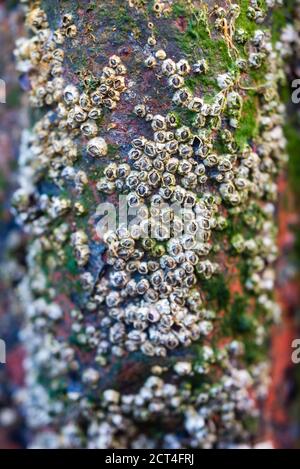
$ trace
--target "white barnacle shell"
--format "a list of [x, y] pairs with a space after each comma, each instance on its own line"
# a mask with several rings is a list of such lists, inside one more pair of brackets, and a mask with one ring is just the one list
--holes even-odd
[[82, 122], [80, 129], [84, 136], [88, 137], [92, 137], [96, 136], [98, 131], [98, 127], [95, 121], [90, 119], [83, 123]]
[[64, 90], [64, 92], [63, 94], [65, 102], [70, 105], [70, 104], [74, 104], [78, 102], [79, 98], [79, 92], [75, 85], [67, 85]]
[[229, 86], [233, 85], [233, 81], [232, 77], [229, 73], [225, 73], [217, 76], [217, 83], [220, 88], [223, 89], [227, 88]]
[[90, 368], [89, 368], [83, 372], [83, 381], [88, 384], [96, 384], [99, 379], [99, 373], [96, 369]]
[[99, 157], [107, 155], [108, 149], [106, 141], [101, 137], [95, 137], [89, 141], [87, 147], [87, 151], [89, 155], [95, 157]]
[[120, 393], [117, 391], [112, 389], [108, 389], [103, 392], [103, 398], [106, 403], [109, 403], [118, 404], [118, 403], [120, 399]]
[[109, 63], [110, 67], [114, 68], [121, 64], [121, 60], [119, 56], [115, 55], [112, 55], [109, 59]]
[[183, 59], [181, 59], [176, 65], [176, 67], [178, 71], [178, 73], [184, 76], [190, 73], [191, 68], [187, 60]]
[[176, 69], [176, 65], [174, 61], [170, 59], [167, 59], [163, 61], [162, 66], [162, 73], [165, 75], [169, 76], [175, 73]]
[[182, 375], [190, 375], [192, 370], [192, 366], [190, 362], [186, 362], [182, 361], [181, 362], [177, 362], [174, 366], [174, 369], [177, 374]]

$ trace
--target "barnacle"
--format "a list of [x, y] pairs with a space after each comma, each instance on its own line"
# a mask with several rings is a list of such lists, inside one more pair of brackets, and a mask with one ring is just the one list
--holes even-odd
[[106, 143], [104, 139], [100, 137], [97, 137], [93, 138], [88, 142], [87, 149], [88, 154], [94, 157], [104, 156], [107, 154], [108, 148]]

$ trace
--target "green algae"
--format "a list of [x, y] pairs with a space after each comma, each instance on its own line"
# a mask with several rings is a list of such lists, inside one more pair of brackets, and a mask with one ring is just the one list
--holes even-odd
[[251, 140], [257, 135], [258, 131], [258, 127], [256, 111], [257, 105], [257, 99], [250, 91], [248, 96], [243, 102], [242, 111], [242, 115], [239, 126], [235, 133], [235, 138], [236, 142], [241, 149]]
[[226, 279], [224, 274], [219, 274], [214, 277], [208, 280], [201, 280], [201, 289], [205, 292], [207, 301], [212, 302], [214, 306], [218, 307], [218, 310], [222, 310], [226, 309], [229, 303], [230, 297], [230, 292], [228, 288], [228, 282]]

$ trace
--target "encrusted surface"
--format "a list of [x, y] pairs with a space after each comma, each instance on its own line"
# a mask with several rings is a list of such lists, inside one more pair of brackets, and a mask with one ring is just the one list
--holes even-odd
[[[284, 108], [278, 97], [278, 85], [283, 79], [282, 60], [290, 51], [288, 34], [278, 46], [266, 19], [268, 11], [278, 7], [274, 1], [262, 6], [246, 1], [216, 5], [193, 2], [134, 2], [104, 1], [101, 7], [92, 2], [63, 2], [43, 2], [28, 2], [27, 23], [31, 38], [17, 42], [16, 55], [19, 69], [28, 88], [35, 124], [24, 136], [20, 160], [19, 187], [13, 198], [17, 216], [32, 240], [28, 252], [28, 275], [19, 289], [29, 318], [22, 337], [27, 346], [28, 420], [37, 434], [31, 446], [54, 447], [227, 447], [252, 442], [256, 417], [268, 383], [268, 365], [265, 361], [269, 326], [278, 319], [279, 309], [273, 298], [276, 245], [276, 179], [286, 159], [283, 132]], [[98, 224], [103, 202], [118, 206], [121, 195], [140, 218], [128, 229], [122, 226], [103, 235]], [[188, 219], [181, 234], [182, 223], [173, 205], [185, 205]], [[171, 220], [171, 231], [167, 233], [158, 217]]]

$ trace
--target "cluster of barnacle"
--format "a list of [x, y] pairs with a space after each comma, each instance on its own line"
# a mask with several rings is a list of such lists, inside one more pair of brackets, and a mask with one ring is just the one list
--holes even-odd
[[37, 184], [46, 172], [56, 182], [58, 181], [64, 165], [69, 164], [77, 158], [77, 149], [75, 144], [69, 134], [64, 130], [57, 129], [50, 116], [50, 111], [35, 125], [32, 132], [28, 133], [24, 133], [20, 156], [20, 166], [19, 187], [14, 194], [12, 203], [16, 210], [18, 220], [32, 233], [36, 235], [41, 235], [47, 228], [51, 222], [58, 217], [64, 216], [71, 208], [71, 200], [65, 197], [55, 195], [51, 196], [41, 193], [37, 190]]
[[214, 18], [213, 25], [217, 31], [221, 33], [224, 39], [228, 46], [228, 51], [231, 56], [232, 51], [236, 56], [238, 53], [233, 41], [233, 37], [235, 30], [235, 20], [239, 17], [241, 9], [239, 4], [235, 3], [227, 2], [230, 3], [226, 7], [215, 5], [210, 12], [210, 16]]
[[[248, 18], [254, 21], [259, 24], [263, 22], [266, 16], [267, 10], [268, 9], [264, 10], [262, 6], [258, 0], [250, 0], [250, 5], [248, 6], [247, 13]], [[268, 6], [271, 7], [270, 3], [274, 3], [273, 0], [270, 1]]]
[[66, 116], [68, 125], [73, 129], [80, 129], [80, 134], [88, 140], [87, 147], [87, 153], [93, 157], [101, 157], [106, 155], [108, 150], [105, 140], [99, 136], [99, 127], [98, 122], [102, 115], [104, 107], [110, 110], [115, 109], [120, 99], [120, 94], [126, 90], [125, 79], [126, 67], [121, 63], [121, 59], [116, 55], [111, 55], [108, 66], [104, 67], [97, 86], [95, 90], [91, 91], [87, 89], [81, 94], [75, 85], [67, 85], [63, 91], [64, 104], [59, 104], [59, 111], [62, 116]]
[[[257, 412], [254, 403], [249, 397], [248, 388], [254, 384], [248, 372], [235, 367], [231, 358], [238, 357], [242, 351], [242, 344], [234, 341], [221, 350], [215, 351], [209, 346], [203, 346], [202, 351], [203, 363], [194, 363], [181, 360], [173, 363], [172, 378], [163, 378], [163, 373], [169, 373], [169, 369], [156, 365], [152, 367], [151, 374], [136, 392], [130, 393], [121, 393], [111, 387], [101, 392], [101, 400], [86, 400], [85, 388], [92, 390], [98, 386], [100, 375], [99, 370], [91, 366], [84, 370], [82, 376], [83, 387], [67, 388], [66, 393], [69, 403], [65, 404], [55, 398], [50, 398], [44, 387], [37, 382], [39, 372], [47, 373], [51, 380], [51, 389], [55, 392], [58, 386], [62, 386], [61, 377], [72, 371], [73, 376], [78, 368], [78, 364], [73, 347], [53, 336], [50, 324], [60, 319], [62, 315], [62, 309], [55, 303], [47, 302], [41, 297], [35, 298], [29, 297], [33, 287], [29, 287], [27, 278], [23, 286], [23, 297], [27, 302], [28, 315], [32, 318], [22, 334], [22, 338], [31, 352], [31, 359], [26, 359], [27, 381], [27, 396], [21, 395], [20, 400], [27, 399], [26, 408], [28, 420], [33, 430], [43, 427], [48, 427], [52, 420], [64, 417], [65, 423], [58, 428], [37, 433], [31, 446], [47, 448], [89, 447], [93, 448], [130, 447], [134, 448], [157, 447], [158, 443], [150, 434], [139, 432], [139, 423], [174, 420], [182, 425], [183, 431], [181, 437], [167, 429], [160, 444], [167, 448], [192, 447], [229, 447], [235, 442], [247, 441], [248, 434], [241, 424], [241, 415], [256, 417]], [[208, 384], [194, 390], [187, 386], [192, 375], [207, 374], [216, 361], [222, 361], [224, 370], [223, 377], [212, 386]], [[74, 310], [72, 332], [80, 334], [77, 326], [81, 313]], [[87, 430], [83, 433], [79, 423], [81, 416], [89, 422]], [[92, 325], [81, 337], [83, 341], [93, 336]], [[68, 405], [73, 406], [72, 419], [65, 421]], [[253, 375], [258, 375], [261, 383], [262, 370], [254, 368]], [[40, 295], [46, 290], [39, 288]]]
[[155, 0], [153, 4], [152, 9], [155, 14], [156, 17], [159, 18], [163, 15], [165, 16], [169, 15], [172, 11], [172, 8], [173, 0]]
[[[178, 362], [173, 367], [173, 378], [165, 376], [168, 370], [161, 366], [153, 366], [150, 374], [135, 392], [121, 393], [115, 389], [108, 388], [101, 392], [101, 401], [87, 403], [81, 391], [70, 391], [70, 401], [76, 404], [78, 420], [68, 421], [55, 432], [51, 430], [38, 434], [31, 447], [84, 447], [99, 449], [112, 448], [156, 448], [159, 444], [165, 448], [199, 447], [204, 448], [228, 448], [236, 444], [247, 441], [249, 434], [242, 425], [240, 420], [242, 415], [252, 418], [257, 417], [257, 410], [253, 398], [249, 398], [249, 390], [255, 381], [255, 372], [253, 379], [248, 371], [236, 368], [231, 357], [233, 349], [239, 350], [233, 342], [223, 352], [223, 376], [212, 385], [206, 383], [199, 388], [188, 386], [189, 375], [198, 375], [199, 367], [188, 362]], [[31, 400], [35, 400], [35, 406], [30, 407], [30, 413], [39, 405], [39, 415], [32, 415], [32, 422], [38, 422], [39, 425], [48, 423], [45, 409], [57, 416], [65, 411], [56, 401], [52, 402], [48, 399], [41, 387], [37, 386]], [[181, 436], [171, 431], [168, 424], [160, 442], [145, 430], [141, 433], [138, 428], [141, 423], [150, 422], [154, 425], [158, 421], [163, 422], [177, 422], [182, 428]], [[92, 390], [99, 378], [98, 370], [90, 368], [85, 371], [85, 386]], [[48, 348], [53, 353], [65, 357], [64, 362], [72, 363], [72, 353], [66, 349], [58, 350], [57, 343]], [[84, 436], [78, 423], [80, 415], [84, 415], [88, 420], [88, 427]], [[44, 353], [35, 359], [47, 367], [51, 356]], [[265, 374], [265, 370], [257, 368], [256, 373], [260, 373], [260, 378]], [[214, 356], [212, 350], [208, 347], [210, 353], [210, 357]], [[261, 388], [263, 394], [266, 390]]]
[[[218, 266], [208, 260], [201, 261], [197, 253], [190, 249], [184, 250], [182, 241], [187, 241], [183, 237], [168, 239], [166, 249], [161, 245], [154, 251], [155, 244], [151, 238], [145, 238], [141, 240], [140, 249], [136, 246], [138, 239], [132, 237], [127, 230], [123, 229], [113, 233], [107, 233], [105, 240], [108, 246], [108, 263], [112, 265], [109, 276], [109, 280], [101, 279], [95, 290], [99, 306], [106, 304], [109, 316], [116, 324], [110, 325], [109, 336], [112, 347], [109, 351], [118, 355], [122, 354], [122, 348], [132, 351], [140, 349], [147, 355], [165, 355], [168, 349], [172, 349], [180, 345], [190, 345], [191, 341], [207, 335], [212, 331], [212, 320], [215, 316], [213, 312], [201, 308], [201, 296], [197, 290], [191, 290], [196, 281], [195, 272], [195, 265], [198, 274], [208, 279], [215, 272]], [[204, 256], [210, 248], [203, 245]], [[106, 345], [103, 351], [100, 346], [98, 352], [107, 351]], [[151, 257], [146, 255], [151, 249]]]
[[[154, 0], [152, 7], [152, 11], [154, 12], [156, 17], [159, 18], [163, 15], [163, 16], [167, 16], [168, 15], [172, 12], [172, 8], [173, 0]], [[127, 0], [128, 4], [130, 8], [134, 8], [137, 10], [146, 10], [147, 6], [147, 0]]]
[[[222, 89], [214, 97], [210, 97], [209, 102], [205, 102], [205, 97], [195, 96], [191, 90], [185, 85], [185, 77], [188, 77], [191, 73], [198, 74], [207, 74], [208, 66], [207, 62], [204, 58], [196, 62], [191, 66], [186, 59], [182, 59], [177, 62], [167, 57], [164, 50], [160, 49], [145, 59], [145, 66], [153, 68], [159, 66], [161, 75], [167, 77], [170, 88], [175, 90], [172, 98], [173, 104], [187, 109], [195, 114], [193, 125], [196, 128], [206, 130], [202, 133], [203, 139], [208, 138], [207, 129], [214, 130], [220, 129], [222, 124], [221, 117], [226, 111], [230, 126], [234, 128], [238, 127], [242, 103], [242, 97], [233, 88], [237, 81], [235, 76], [231, 73], [226, 73], [218, 75], [216, 79], [218, 86]], [[206, 145], [201, 145], [199, 151], [208, 149]], [[148, 120], [151, 118], [147, 116]]]
[[[139, 207], [145, 200], [150, 199], [154, 206], [158, 206], [165, 201], [172, 203], [184, 204], [191, 209], [195, 209], [197, 198], [193, 190], [207, 182], [207, 168], [214, 157], [208, 153], [211, 143], [205, 134], [196, 136], [192, 135], [190, 128], [186, 126], [173, 128], [177, 126], [174, 114], [170, 113], [166, 118], [160, 115], [152, 116], [151, 126], [154, 131], [154, 139], [150, 140], [143, 137], [137, 138], [132, 141], [132, 148], [128, 154], [128, 163], [117, 164], [113, 162], [105, 168], [104, 176], [98, 183], [98, 189], [106, 193], [121, 192], [127, 195], [129, 207]], [[146, 111], [144, 106], [139, 105], [134, 108], [137, 116]], [[206, 203], [209, 204], [209, 197], [204, 197]], [[196, 154], [199, 158], [198, 161], [192, 157]], [[199, 161], [201, 156], [204, 161]]]
[[[30, 102], [32, 106], [50, 105], [55, 102], [56, 106], [52, 111], [48, 111], [34, 126], [31, 133], [26, 135], [26, 141], [21, 148], [19, 188], [14, 195], [13, 204], [17, 211], [19, 221], [27, 226], [35, 235], [42, 234], [53, 219], [63, 216], [72, 208], [76, 214], [83, 214], [85, 209], [78, 200], [72, 207], [70, 199], [54, 196], [50, 197], [37, 191], [36, 186], [45, 174], [59, 186], [64, 181], [73, 183], [78, 194], [82, 192], [88, 181], [85, 171], [72, 167], [78, 156], [76, 139], [82, 135], [88, 140], [87, 147], [88, 154], [94, 157], [106, 155], [107, 145], [104, 139], [98, 136], [98, 123], [104, 108], [114, 109], [120, 98], [120, 93], [125, 90], [124, 74], [126, 70], [117, 55], [109, 57], [109, 66], [103, 68], [97, 89], [92, 92], [85, 90], [81, 94], [75, 85], [65, 85], [62, 75], [63, 50], [54, 45], [62, 44], [64, 37], [69, 35], [68, 29], [72, 23], [72, 17], [68, 14], [63, 16], [63, 26], [52, 36], [43, 10], [37, 7], [27, 13], [27, 25], [34, 34], [32, 38], [18, 41], [15, 53], [19, 70], [30, 71], [34, 66], [41, 75], [34, 74], [31, 83]], [[80, 267], [87, 262], [88, 249], [83, 247], [82, 236], [74, 244], [75, 251]], [[40, 49], [37, 54], [31, 53], [31, 47]], [[48, 67], [42, 66], [45, 60]], [[58, 72], [58, 55], [60, 67]], [[40, 98], [37, 102], [37, 94]]]
[[[72, 166], [77, 159], [76, 130], [68, 127], [67, 116], [62, 113], [62, 105], [64, 84], [62, 63], [64, 56], [64, 50], [58, 46], [63, 44], [65, 37], [73, 37], [76, 33], [76, 28], [73, 24], [71, 15], [67, 14], [62, 17], [62, 26], [52, 34], [45, 14], [38, 4], [34, 4], [33, 8], [28, 10], [27, 19], [27, 25], [34, 35], [29, 39], [21, 39], [17, 41], [15, 53], [18, 69], [29, 74], [30, 80], [30, 104], [34, 107], [57, 105], [52, 110], [48, 110], [34, 126], [31, 132], [24, 134], [20, 157], [20, 165], [19, 188], [14, 195], [13, 203], [18, 213], [18, 219], [30, 229], [35, 235], [41, 235], [54, 218], [64, 216], [71, 207], [71, 200], [62, 197], [42, 195], [37, 189], [38, 183], [46, 173], [55, 183], [59, 185], [62, 173], [68, 166]], [[79, 190], [86, 180], [82, 171], [74, 176], [76, 186]]]
[[[168, 78], [168, 84], [175, 89], [172, 102], [195, 112], [194, 130], [187, 126], [179, 126], [175, 114], [153, 115], [142, 103], [135, 107], [135, 113], [150, 122], [154, 134], [152, 141], [143, 137], [134, 139], [126, 163], [111, 163], [104, 169], [104, 178], [97, 183], [98, 190], [108, 194], [116, 192], [126, 193], [129, 207], [137, 208], [142, 222], [127, 233], [123, 228], [116, 233], [109, 233], [105, 239], [108, 249], [108, 261], [111, 265], [108, 281], [105, 277], [98, 283], [96, 305], [106, 304], [112, 320], [117, 323], [110, 325], [110, 337], [113, 351], [120, 355], [124, 346], [128, 350], [140, 350], [149, 355], [165, 355], [166, 351], [182, 344], [188, 345], [201, 335], [211, 332], [212, 327], [201, 308], [201, 296], [194, 286], [196, 282], [196, 274], [208, 279], [218, 271], [218, 264], [210, 261], [207, 257], [212, 247], [210, 240], [212, 229], [223, 229], [225, 222], [217, 212], [222, 201], [236, 207], [246, 202], [252, 192], [257, 198], [263, 195], [259, 190], [260, 186], [273, 188], [273, 184], [265, 185], [267, 175], [261, 178], [261, 162], [258, 155], [249, 147], [238, 154], [231, 131], [221, 128], [221, 137], [229, 153], [221, 155], [214, 151], [212, 134], [219, 127], [225, 110], [232, 128], [238, 127], [241, 110], [242, 98], [234, 88], [237, 84], [236, 78], [228, 73], [217, 76], [218, 86], [222, 89], [209, 105], [186, 88], [184, 78], [191, 73], [205, 73], [208, 67], [204, 59], [191, 66], [185, 58], [175, 63], [161, 48], [155, 54], [147, 58], [145, 62], [148, 67], [156, 67], [159, 60], [161, 73]], [[75, 135], [79, 132], [88, 139], [87, 152], [93, 156], [104, 156], [107, 151], [106, 141], [98, 136], [97, 120], [100, 116], [102, 105], [113, 110], [125, 86], [124, 77], [125, 69], [116, 55], [109, 58], [109, 67], [104, 68], [98, 88], [94, 92], [80, 94], [78, 88], [68, 84], [63, 91], [64, 103], [59, 103], [60, 126], [64, 128], [66, 120], [68, 131]], [[84, 267], [89, 259], [88, 237], [82, 230], [73, 233], [72, 242], [79, 267]], [[182, 204], [189, 207], [186, 231], [182, 235], [183, 221], [170, 209], [161, 212], [160, 207], [163, 202]], [[249, 241], [245, 243], [246, 251], [242, 247], [241, 236], [232, 239], [232, 247], [240, 252], [249, 253], [250, 261], [257, 269], [262, 268], [262, 262], [252, 261], [255, 249]], [[51, 202], [50, 210], [54, 217], [65, 213], [70, 208], [70, 200], [55, 198]], [[265, 36], [257, 32], [251, 42], [252, 54], [266, 52]], [[207, 181], [217, 182], [220, 196], [206, 191], [201, 197], [196, 195]], [[61, 174], [67, 178], [78, 177], [78, 173], [68, 165]], [[173, 233], [165, 230], [163, 220], [171, 217]], [[163, 302], [165, 314], [159, 314], [155, 303]], [[252, 288], [254, 280], [258, 278], [256, 273], [247, 283], [248, 288]], [[213, 127], [206, 127], [213, 118], [218, 118]], [[151, 237], [144, 235], [144, 229], [151, 230]], [[84, 172], [78, 180], [87, 183]], [[150, 219], [147, 207], [143, 203], [151, 204]], [[168, 244], [164, 246], [164, 241], [169, 238]], [[162, 218], [157, 223], [157, 215]], [[45, 198], [43, 207], [47, 206]], [[256, 244], [261, 244], [258, 238]]]
[[64, 52], [61, 46], [63, 44], [66, 37], [75, 37], [77, 32], [76, 26], [73, 23], [72, 15], [67, 14], [62, 17], [62, 26], [53, 33], [49, 26], [45, 12], [37, 5], [34, 9], [30, 9], [26, 17], [26, 21], [28, 28], [35, 34], [30, 38], [21, 38], [16, 41], [16, 46], [15, 55], [17, 63], [17, 69], [21, 72], [28, 75], [30, 83], [30, 89], [29, 93], [30, 103], [33, 107], [41, 107], [45, 105], [49, 106], [53, 104], [58, 103], [61, 99], [64, 84], [63, 73], [63, 68]]
[[[97, 189], [110, 194], [118, 190], [127, 194], [128, 206], [137, 209], [136, 223], [128, 230], [122, 226], [116, 233], [111, 232], [105, 233], [104, 240], [108, 248], [107, 261], [111, 266], [108, 284], [104, 283], [106, 303], [109, 309], [117, 307], [118, 311], [113, 313], [120, 324], [114, 326], [119, 343], [124, 342], [127, 349], [132, 350], [139, 348], [149, 355], [166, 353], [166, 348], [171, 349], [181, 344], [188, 345], [202, 334], [208, 334], [211, 330], [211, 324], [207, 322], [203, 310], [201, 315], [198, 310], [201, 304], [200, 294], [196, 291], [190, 293], [196, 282], [196, 274], [208, 279], [218, 271], [218, 265], [208, 260], [207, 256], [211, 249], [210, 238], [212, 226], [220, 226], [220, 221], [216, 216], [221, 199], [205, 192], [201, 198], [190, 190], [205, 182], [205, 165], [192, 159], [193, 151], [190, 129], [186, 127], [179, 127], [172, 133], [175, 124], [174, 117], [171, 113], [166, 119], [159, 115], [153, 117], [151, 125], [154, 131], [154, 141], [138, 138], [133, 141], [133, 147], [129, 154], [129, 163], [110, 163], [104, 170], [104, 177], [97, 185]], [[132, 329], [127, 336], [124, 324], [130, 325]], [[181, 213], [175, 213], [178, 208], [184, 208], [184, 221]], [[134, 110], [140, 115], [141, 105]], [[130, 297], [130, 304], [125, 306]], [[159, 314], [160, 309], [166, 314]], [[164, 203], [170, 204], [164, 208]], [[175, 208], [169, 205], [175, 203]], [[170, 219], [171, 225], [166, 224]], [[134, 298], [138, 299], [136, 305]]]
[[[226, 431], [235, 438], [239, 435], [241, 439], [245, 439], [242, 428], [236, 418], [238, 412], [244, 412], [249, 415], [250, 411], [255, 415], [253, 401], [249, 400], [247, 389], [249, 385], [250, 377], [246, 372], [233, 369], [231, 375], [225, 376], [213, 387], [208, 387], [199, 393], [195, 393], [190, 389], [184, 386], [184, 381], [180, 384], [168, 382], [159, 376], [149, 376], [136, 394], [121, 394], [110, 388], [103, 392], [103, 407], [109, 416], [108, 420], [92, 424], [88, 430], [89, 448], [105, 448], [114, 446], [116, 442], [115, 435], [120, 432], [124, 433], [129, 416], [133, 421], [130, 426], [133, 437], [135, 432], [134, 423], [149, 421], [155, 422], [157, 418], [163, 417], [166, 421], [170, 418], [183, 422], [184, 435], [180, 440], [175, 433], [167, 432], [163, 437], [163, 446], [169, 448], [180, 448], [186, 441], [190, 447], [212, 448], [216, 443], [219, 447], [226, 446]], [[148, 435], [140, 434], [131, 443], [133, 448], [150, 447], [155, 447], [156, 443]], [[215, 422], [218, 415], [218, 429]], [[193, 406], [189, 403], [193, 402]]]
[[[108, 306], [108, 313], [112, 323], [109, 329], [109, 339], [113, 346], [110, 352], [120, 355], [124, 348], [130, 351], [141, 349], [148, 356], [158, 355], [165, 356], [167, 351], [181, 345], [185, 346], [190, 345], [192, 341], [209, 334], [212, 329], [212, 321], [215, 317], [214, 313], [201, 307], [202, 302], [199, 292], [191, 289], [195, 281], [194, 266], [198, 256], [191, 250], [183, 251], [178, 240], [172, 239], [168, 241], [167, 253], [158, 258], [147, 261], [143, 257], [139, 260], [129, 257], [124, 247], [130, 238], [120, 238], [119, 252], [124, 254], [118, 257], [109, 252], [109, 262], [114, 264], [109, 277], [109, 282], [101, 281], [96, 290], [100, 289], [102, 302]], [[174, 257], [174, 249], [182, 251]], [[99, 353], [108, 351], [99, 347]], [[118, 251], [118, 239], [115, 243]], [[109, 243], [109, 249], [113, 246]]]
[[[165, 116], [152, 114], [143, 103], [134, 108], [136, 114], [150, 123], [154, 134], [152, 140], [141, 137], [134, 139], [126, 163], [111, 163], [106, 167], [103, 178], [97, 185], [99, 190], [109, 194], [117, 191], [127, 194], [128, 205], [141, 211], [140, 223], [132, 227], [131, 233], [121, 228], [120, 233], [109, 233], [105, 239], [108, 249], [108, 261], [112, 266], [109, 282], [105, 282], [106, 303], [109, 308], [118, 308], [113, 317], [119, 322], [111, 328], [117, 332], [111, 335], [112, 342], [124, 343], [128, 350], [135, 350], [139, 348], [149, 355], [167, 353], [163, 346], [173, 348], [180, 344], [190, 345], [191, 339], [197, 339], [201, 333], [201, 317], [194, 316], [192, 333], [188, 332], [184, 318], [189, 318], [192, 308], [186, 302], [196, 282], [195, 272], [209, 279], [218, 269], [218, 265], [206, 258], [212, 247], [209, 242], [212, 228], [222, 229], [226, 222], [218, 213], [222, 200], [237, 210], [251, 198], [262, 198], [276, 187], [271, 180], [273, 175], [278, 169], [276, 158], [282, 158], [284, 142], [278, 128], [282, 118], [281, 114], [275, 115], [274, 105], [268, 107], [272, 112], [273, 123], [277, 128], [277, 138], [272, 138], [262, 131], [262, 138], [272, 142], [268, 156], [261, 150], [268, 147], [266, 141], [260, 145], [258, 154], [249, 146], [238, 152], [232, 132], [224, 127], [220, 129], [221, 137], [227, 149], [227, 154], [218, 154], [214, 149], [213, 134], [216, 129], [221, 127], [221, 115], [229, 116], [228, 126], [238, 127], [241, 114], [242, 98], [237, 90], [239, 81], [228, 73], [217, 76], [217, 82], [222, 91], [217, 94], [212, 104], [207, 104], [185, 87], [184, 77], [192, 71], [205, 71], [205, 64], [195, 64], [192, 68], [185, 58], [176, 63], [159, 48], [155, 54], [147, 57], [145, 64], [149, 67], [157, 67], [157, 60], [161, 62], [161, 73], [168, 77], [169, 86], [178, 89], [173, 96], [173, 102], [197, 113], [194, 123], [195, 130], [187, 126], [179, 126], [175, 115], [170, 113]], [[261, 291], [265, 285], [271, 286], [272, 269], [265, 269], [266, 265], [273, 262], [276, 250], [264, 233], [275, 236], [270, 227], [270, 220], [265, 222], [261, 236], [255, 241], [247, 240], [244, 247], [241, 234], [231, 240], [234, 249], [249, 255], [251, 264], [261, 270], [266, 279], [253, 275], [245, 284], [250, 290], [255, 279], [261, 279]], [[189, 207], [189, 218], [184, 235], [175, 231], [182, 226], [172, 210], [166, 210], [166, 216], [170, 218], [177, 237], [172, 238], [172, 232], [164, 232], [164, 225], [157, 221], [156, 210], [164, 203], [178, 203]], [[257, 32], [251, 40], [249, 58], [259, 53], [268, 58], [269, 43], [265, 34]], [[156, 308], [150, 304], [163, 299], [167, 305], [169, 326], [162, 324], [158, 314], [152, 314]], [[203, 184], [210, 180], [218, 187], [219, 195], [208, 192], [199, 197]], [[270, 102], [277, 75], [270, 77], [269, 91], [261, 99]], [[208, 117], [218, 117], [218, 124], [202, 130]], [[166, 261], [165, 247], [159, 243], [168, 238]], [[151, 238], [145, 237], [145, 230], [151, 229]], [[142, 297], [136, 304], [132, 297]], [[261, 114], [262, 121], [267, 123], [267, 117]], [[131, 298], [130, 306], [126, 306], [127, 298]], [[200, 308], [201, 302], [196, 303], [196, 310]], [[149, 322], [149, 315], [157, 319]], [[163, 219], [163, 212], [158, 212], [159, 216]], [[180, 291], [181, 300], [176, 299]], [[181, 339], [182, 328], [185, 338]], [[151, 211], [147, 208], [151, 203]], [[200, 243], [195, 242], [196, 236]], [[128, 325], [134, 328], [128, 330]]]
[[86, 265], [89, 259], [90, 253], [90, 249], [88, 243], [88, 237], [86, 233], [82, 230], [81, 230], [74, 232], [71, 237], [71, 242], [74, 248], [75, 254], [77, 261], [78, 265], [82, 267]]
[[243, 181], [247, 183], [248, 198], [253, 202], [257, 200], [263, 201], [260, 205], [262, 215], [259, 219], [251, 214], [247, 219], [247, 212], [244, 216], [245, 222], [251, 227], [255, 226], [257, 230], [257, 236], [253, 239], [244, 239], [241, 234], [235, 236], [231, 241], [234, 249], [245, 257], [248, 268], [248, 276], [245, 282], [245, 288], [257, 295], [260, 305], [266, 305], [266, 309], [272, 317], [272, 307], [273, 309], [273, 317], [278, 317], [279, 308], [270, 298], [274, 289], [275, 273], [272, 266], [277, 256], [277, 250], [276, 241], [277, 231], [274, 224], [275, 204], [277, 197], [277, 188], [275, 180], [279, 170], [286, 161], [285, 140], [282, 127], [284, 120], [284, 107], [280, 101], [277, 89], [277, 83], [280, 78], [280, 65], [281, 55], [288, 49], [283, 41], [276, 55], [270, 45], [270, 39], [266, 33], [258, 30], [250, 41], [249, 57], [260, 54], [267, 63], [269, 72], [265, 79], [262, 89], [258, 91], [258, 95], [260, 111], [258, 118], [258, 134], [255, 151], [249, 147], [240, 155], [235, 173], [236, 177], [233, 181], [236, 187]]
[[130, 8], [134, 8], [138, 10], [142, 9], [146, 6], [147, 2], [147, 0], [127, 0], [128, 4]]

